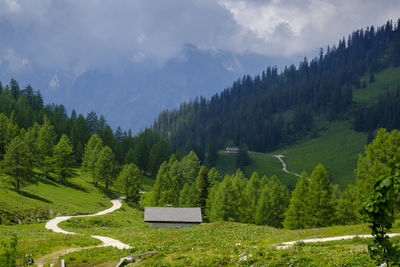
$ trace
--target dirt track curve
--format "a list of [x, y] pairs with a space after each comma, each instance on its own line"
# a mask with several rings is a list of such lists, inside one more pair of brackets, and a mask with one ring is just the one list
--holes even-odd
[[[118, 240], [103, 236], [92, 235], [91, 237], [95, 238], [101, 241], [103, 244], [98, 246], [94, 246], [79, 248], [72, 248], [60, 250], [44, 256], [36, 261], [34, 262], [38, 266], [42, 266], [50, 261], [50, 266], [54, 265], [58, 259], [58, 257], [69, 253], [81, 250], [88, 249], [96, 247], [103, 247], [110, 246], [115, 247], [119, 249], [128, 249], [132, 247], [123, 243]], [[111, 201], [113, 205], [111, 208], [101, 211], [95, 214], [86, 215], [68, 216], [64, 216], [56, 217], [48, 221], [45, 226], [48, 229], [53, 231], [57, 233], [70, 234], [72, 235], [77, 233], [66, 231], [60, 228], [58, 224], [64, 221], [68, 220], [72, 218], [83, 217], [90, 217], [104, 215], [112, 212], [122, 207], [122, 203], [123, 197], [121, 197]]]

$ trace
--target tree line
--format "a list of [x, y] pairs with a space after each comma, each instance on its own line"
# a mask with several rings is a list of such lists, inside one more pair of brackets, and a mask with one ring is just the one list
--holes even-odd
[[97, 185], [102, 184], [107, 189], [113, 185], [126, 193], [130, 201], [137, 202], [139, 196], [138, 187], [140, 175], [146, 174], [155, 176], [162, 162], [170, 157], [172, 153], [171, 148], [167, 142], [162, 139], [160, 135], [149, 129], [132, 136], [130, 131], [123, 131], [119, 126], [114, 133], [102, 115], [98, 118], [96, 112], [89, 112], [86, 117], [73, 111], [69, 117], [63, 105], [44, 105], [42, 97], [39, 91], [34, 91], [32, 87], [28, 85], [25, 89], [20, 90], [17, 80], [11, 79], [10, 84], [3, 87], [0, 81], [0, 171], [5, 174], [10, 183], [17, 191], [26, 184], [35, 183], [42, 179], [50, 179], [63, 184], [69, 184], [68, 179], [75, 175], [75, 170], [81, 166], [93, 177], [93, 183]]
[[356, 184], [349, 184], [344, 191], [340, 192], [338, 186], [330, 182], [328, 171], [320, 163], [315, 167], [310, 176], [304, 171], [299, 178], [295, 188], [291, 193], [280, 181], [275, 175], [271, 177], [259, 177], [255, 171], [248, 180], [239, 168], [234, 174], [222, 177], [215, 168], [208, 169], [202, 165], [199, 159], [193, 151], [179, 160], [173, 155], [161, 164], [152, 192], [145, 194], [142, 199], [142, 206], [160, 206], [201, 207], [205, 221], [231, 221], [297, 229], [328, 226], [340, 224], [352, 224], [360, 222], [359, 210], [362, 204], [369, 196], [378, 177], [387, 172], [391, 162], [395, 161], [399, 162], [400, 132], [396, 130], [391, 132], [381, 129], [374, 140], [366, 147], [365, 154], [359, 156], [356, 172]]
[[[42, 96], [40, 91], [36, 91], [28, 84], [22, 91], [16, 79], [11, 79], [10, 84], [4, 86], [0, 81], [0, 112], [12, 122], [15, 127], [26, 130], [32, 127], [36, 124], [43, 125], [47, 118], [47, 123], [53, 127], [58, 141], [62, 135], [68, 136], [73, 147], [74, 157], [77, 163], [81, 164], [85, 146], [93, 134], [97, 134], [105, 145], [112, 149], [119, 164], [134, 163], [142, 170], [151, 173], [155, 176], [160, 163], [171, 155], [169, 144], [162, 140], [161, 136], [150, 129], [146, 129], [133, 137], [131, 130], [124, 131], [118, 126], [114, 132], [103, 115], [99, 116], [93, 111], [89, 112], [86, 116], [79, 114], [74, 110], [68, 115], [66, 109], [63, 105], [50, 104], [44, 105]], [[0, 159], [2, 159], [6, 149], [6, 146], [16, 134], [11, 132], [6, 134], [0, 135]], [[161, 154], [162, 152], [167, 155], [160, 160], [155, 154]], [[6, 127], [4, 117], [1, 127]]]
[[205, 151], [211, 150], [215, 147], [220, 149], [231, 143], [237, 145], [245, 142], [250, 150], [262, 152], [274, 150], [283, 145], [292, 143], [302, 136], [314, 134], [313, 122], [317, 119], [327, 119], [332, 120], [341, 118], [344, 113], [351, 111], [353, 90], [366, 85], [359, 80], [366, 72], [371, 74], [370, 81], [374, 80], [373, 73], [389, 66], [400, 66], [400, 19], [395, 26], [390, 20], [383, 27], [371, 27], [353, 32], [347, 39], [340, 40], [337, 46], [329, 47], [325, 50], [321, 49], [319, 56], [310, 61], [306, 58], [300, 62], [299, 66], [289, 65], [279, 74], [277, 67], [269, 67], [259, 75], [252, 77], [247, 75], [233, 83], [233, 85], [208, 99], [201, 97], [187, 103], [182, 103], [179, 109], [167, 110], [159, 114], [158, 118], [153, 125], [153, 129], [169, 140], [174, 150], [188, 151], [193, 150], [202, 161], [205, 157]]

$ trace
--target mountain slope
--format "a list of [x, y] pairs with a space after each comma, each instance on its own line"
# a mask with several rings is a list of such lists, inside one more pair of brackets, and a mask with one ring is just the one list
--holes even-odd
[[269, 68], [261, 74], [254, 77], [246, 76], [235, 82], [231, 87], [208, 99], [203, 98], [187, 103], [182, 103], [179, 110], [166, 111], [161, 113], [153, 126], [164, 138], [168, 138], [176, 149], [188, 150], [193, 149], [201, 155], [213, 141], [219, 149], [228, 145], [246, 143], [250, 150], [261, 152], [272, 151], [293, 143], [307, 135], [316, 136], [318, 128], [312, 126], [319, 120], [353, 120], [355, 113], [359, 112], [359, 108], [354, 101], [359, 101], [363, 98], [369, 98], [375, 95], [364, 96], [363, 92], [375, 91], [364, 80], [375, 73], [393, 67], [395, 73], [400, 63], [400, 22], [395, 27], [390, 21], [376, 30], [372, 27], [365, 30], [358, 30], [352, 33], [348, 40], [340, 40], [337, 46], [329, 47], [325, 53], [321, 50], [320, 55], [310, 61], [303, 59], [297, 69], [293, 64], [279, 74], [277, 68]]

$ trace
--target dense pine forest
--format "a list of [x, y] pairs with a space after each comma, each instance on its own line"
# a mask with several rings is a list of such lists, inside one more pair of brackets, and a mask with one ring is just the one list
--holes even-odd
[[370, 132], [380, 127], [391, 129], [400, 127], [400, 110], [397, 105], [399, 93], [382, 96], [378, 103], [372, 106], [353, 104], [353, 90], [362, 90], [367, 84], [359, 80], [362, 75], [369, 74], [369, 83], [374, 82], [374, 73], [390, 66], [396, 67], [400, 65], [400, 20], [394, 25], [390, 20], [383, 26], [376, 29], [372, 27], [355, 31], [347, 39], [343, 38], [338, 44], [321, 51], [318, 57], [311, 60], [304, 58], [297, 67], [294, 65], [286, 66], [280, 74], [277, 67], [269, 67], [259, 75], [252, 77], [247, 75], [233, 83], [233, 85], [208, 99], [201, 97], [190, 102], [181, 104], [180, 109], [163, 111], [154, 123], [153, 129], [169, 140], [175, 150], [184, 151], [194, 150], [202, 161], [205, 157], [205, 153], [212, 155], [216, 149], [221, 149], [225, 146], [246, 144], [250, 150], [261, 152], [272, 151], [283, 145], [292, 143], [303, 136], [314, 136], [318, 134], [313, 126], [316, 120], [333, 120], [351, 117], [354, 122], [354, 130]]

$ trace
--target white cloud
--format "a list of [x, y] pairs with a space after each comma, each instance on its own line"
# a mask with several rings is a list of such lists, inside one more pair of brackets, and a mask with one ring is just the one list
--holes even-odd
[[241, 52], [250, 51], [268, 55], [283, 56], [301, 55], [336, 42], [342, 37], [361, 27], [382, 24], [388, 19], [397, 17], [400, 9], [400, 1], [396, 0], [295, 0], [173, 0], [136, 1], [118, 0], [110, 1], [104, 0], [0, 0], [0, 33], [3, 38], [0, 44], [0, 52], [12, 47], [14, 54], [24, 55], [24, 59], [14, 60], [9, 69], [22, 70], [28, 63], [63, 70], [67, 70], [75, 76], [89, 69], [121, 65], [121, 60], [139, 62], [149, 61], [162, 63], [171, 58], [178, 56], [187, 42], [200, 48]]
[[400, 10], [400, 1], [384, 1], [380, 2], [371, 0], [364, 1], [358, 0], [349, 1], [345, 0], [310, 0], [288, 1], [279, 0], [263, 1], [227, 0], [219, 0], [220, 4], [230, 11], [234, 19], [241, 28], [243, 32], [256, 37], [251, 45], [244, 44], [243, 49], [248, 48], [259, 53], [291, 56], [297, 54], [308, 53], [319, 47], [323, 47], [329, 44], [336, 43], [341, 37], [346, 36], [352, 31], [362, 27], [384, 23], [389, 19], [396, 18], [397, 14], [392, 10]]
[[23, 57], [16, 54], [12, 48], [8, 49], [7, 50], [3, 58], [4, 58], [4, 60], [8, 62], [8, 68], [9, 72], [14, 73], [18, 73], [24, 70], [27, 66], [29, 62], [29, 60], [28, 59]]
[[6, 2], [8, 9], [11, 13], [17, 13], [21, 10], [21, 6], [19, 5], [17, 1], [13, 0], [6, 0]]
[[57, 74], [58, 73], [54, 74], [50, 80], [48, 85], [50, 89], [55, 89], [59, 87], [60, 85], [60, 81]]

